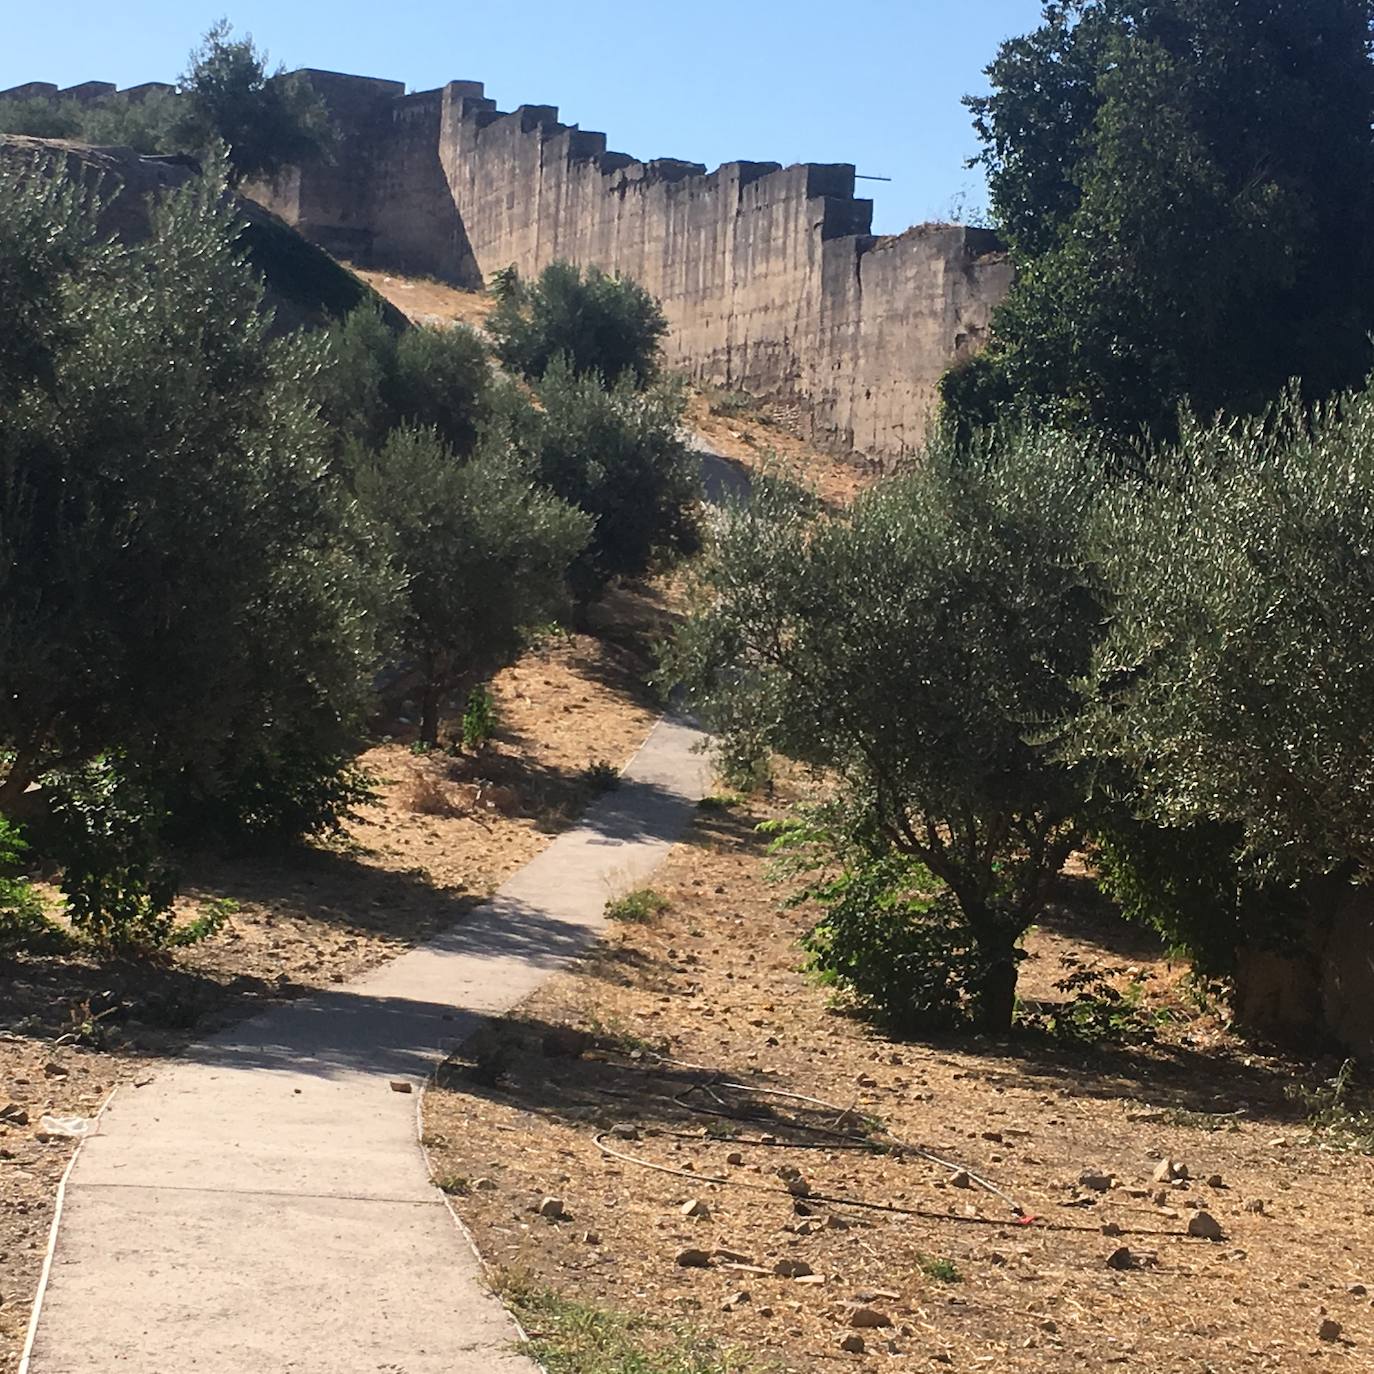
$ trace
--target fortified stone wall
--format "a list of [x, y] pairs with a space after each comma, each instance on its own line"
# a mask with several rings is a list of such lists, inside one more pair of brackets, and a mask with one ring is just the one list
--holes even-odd
[[334, 163], [298, 168], [249, 192], [329, 250], [367, 265], [427, 275], [473, 288], [509, 264], [528, 277], [559, 258], [632, 276], [660, 299], [670, 322], [669, 359], [700, 380], [802, 403], [819, 442], [889, 457], [918, 447], [933, 407], [936, 380], [952, 361], [981, 345], [994, 307], [1011, 283], [1011, 267], [991, 234], [958, 226], [925, 226], [891, 238], [871, 235], [871, 201], [856, 198], [853, 166], [735, 162], [708, 173], [702, 164], [665, 159], [645, 162], [607, 150], [605, 135], [562, 124], [553, 106], [526, 106], [502, 113], [475, 82], [454, 82], [438, 90], [407, 95], [399, 83], [307, 70], [333, 112], [343, 138]]

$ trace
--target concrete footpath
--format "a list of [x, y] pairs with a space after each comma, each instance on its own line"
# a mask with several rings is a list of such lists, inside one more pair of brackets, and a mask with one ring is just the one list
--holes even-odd
[[392, 1079], [421, 1086], [435, 1066], [488, 1015], [509, 1010], [584, 949], [602, 925], [607, 897], [643, 881], [681, 834], [710, 779], [696, 729], [670, 718], [659, 723], [615, 790], [501, 888], [493, 899], [447, 933], [346, 986], [285, 1005], [192, 1048], [144, 1088], [122, 1087], [83, 1147], [68, 1181], [55, 1254], [26, 1374], [86, 1374], [123, 1369], [140, 1374], [498, 1374], [535, 1369], [512, 1349], [518, 1335], [506, 1311], [482, 1288], [477, 1261], [429, 1176], [417, 1140], [418, 1094], [394, 1091]]

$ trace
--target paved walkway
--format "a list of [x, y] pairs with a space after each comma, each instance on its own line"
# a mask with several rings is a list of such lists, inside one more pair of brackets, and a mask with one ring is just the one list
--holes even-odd
[[418, 1094], [393, 1091], [393, 1078], [423, 1084], [433, 1067], [487, 1015], [509, 1010], [580, 952], [599, 929], [608, 893], [644, 880], [681, 833], [709, 781], [696, 730], [669, 718], [658, 725], [614, 792], [507, 883], [494, 899], [444, 935], [347, 986], [283, 1006], [199, 1045], [144, 1088], [121, 1088], [82, 1150], [68, 1184], [58, 1243], [31, 1357], [30, 1374], [188, 1374], [528, 1374], [535, 1366], [512, 1350], [517, 1334], [506, 1312], [482, 1289], [476, 1260], [429, 1178], [417, 1140]]

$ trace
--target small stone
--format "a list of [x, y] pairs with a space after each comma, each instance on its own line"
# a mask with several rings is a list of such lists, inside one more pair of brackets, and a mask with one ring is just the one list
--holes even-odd
[[708, 1204], [698, 1199], [690, 1199], [681, 1206], [679, 1210], [684, 1217], [698, 1219], [709, 1219], [711, 1214]]
[[738, 1151], [732, 1151], [727, 1155], [726, 1160], [727, 1165], [734, 1166], [740, 1166], [744, 1164], [744, 1156], [742, 1152]]
[[43, 1066], [43, 1072], [45, 1076], [53, 1078], [64, 1079], [69, 1076], [69, 1072], [67, 1068], [61, 1064], [55, 1061], [48, 1061]]
[[1122, 1246], [1113, 1251], [1107, 1258], [1106, 1263], [1107, 1267], [1115, 1270], [1124, 1271], [1137, 1267], [1136, 1258], [1128, 1247]]
[[498, 1187], [497, 1183], [492, 1179], [488, 1177], [480, 1177], [472, 1181], [471, 1188], [475, 1191], [495, 1191]]
[[593, 1230], [589, 1230], [584, 1233], [582, 1238], [584, 1243], [590, 1246], [599, 1246], [602, 1242], [602, 1238], [599, 1232]]
[[746, 1290], [739, 1290], [726, 1298], [721, 1304], [723, 1310], [734, 1310], [751, 1302], [751, 1293]]
[[787, 1190], [795, 1197], [810, 1197], [811, 1189], [809, 1183], [803, 1176], [799, 1176], [787, 1180]]
[[1058, 1324], [1053, 1319], [1048, 1318], [1041, 1320], [1038, 1324], [1038, 1329], [1047, 1334], [1056, 1334], [1059, 1330]]
[[1103, 1224], [1101, 1229], [1103, 1235], [1111, 1237], [1118, 1237], [1124, 1234], [1123, 1229], [1119, 1224], [1113, 1221], [1108, 1221]]
[[1111, 1188], [1112, 1180], [1111, 1176], [1099, 1170], [1087, 1169], [1080, 1173], [1078, 1180], [1080, 1186], [1092, 1191], [1105, 1192]]
[[789, 1257], [778, 1260], [773, 1267], [773, 1274], [786, 1278], [799, 1278], [812, 1275], [813, 1271], [811, 1266], [804, 1260]]
[[640, 1133], [638, 1127], [631, 1123], [619, 1123], [611, 1127], [610, 1134], [619, 1139], [631, 1141], [640, 1140]]
[[865, 1306], [857, 1306], [850, 1312], [848, 1320], [851, 1327], [863, 1329], [884, 1328], [892, 1326], [892, 1318], [886, 1313], [876, 1308]]
[[1211, 1188], [1216, 1189], [1221, 1189], [1226, 1186], [1223, 1179], [1222, 1175], [1214, 1173], [1208, 1176], [1206, 1180], [1206, 1185]]
[[1189, 1177], [1189, 1171], [1186, 1164], [1166, 1157], [1155, 1168], [1152, 1175], [1154, 1181], [1162, 1183], [1170, 1183], [1178, 1181], [1186, 1181]]
[[1318, 1339], [1324, 1342], [1337, 1342], [1341, 1337], [1343, 1328], [1340, 1323], [1328, 1317], [1320, 1323], [1317, 1333]]
[[708, 1268], [710, 1263], [710, 1254], [705, 1250], [694, 1248], [687, 1248], [679, 1251], [675, 1257], [675, 1263], [678, 1267], [691, 1268]]
[[413, 1089], [413, 1085], [408, 1081], [404, 1080], [390, 1080], [389, 1086], [392, 1091], [397, 1093], [408, 1094], [412, 1093]]
[[972, 1178], [966, 1170], [960, 1169], [951, 1175], [949, 1182], [951, 1186], [958, 1188], [970, 1188], [972, 1185]]
[[1264, 1214], [1266, 1205], [1263, 1199], [1248, 1199], [1244, 1204], [1243, 1210], [1248, 1213], [1257, 1214]]
[[871, 1075], [865, 1074], [860, 1074], [856, 1081], [858, 1086], [865, 1088], [873, 1088], [878, 1086], [877, 1081]]
[[537, 1214], [551, 1221], [567, 1220], [569, 1216], [564, 1202], [560, 1197], [548, 1196], [543, 1199], [536, 1209]]
[[28, 1125], [30, 1119], [26, 1110], [16, 1102], [10, 1102], [0, 1109], [0, 1122], [21, 1126]]
[[1205, 1239], [1211, 1241], [1220, 1241], [1223, 1237], [1222, 1227], [1215, 1217], [1205, 1210], [1199, 1210], [1190, 1218], [1187, 1228], [1187, 1234], [1193, 1237]]
[[1350, 1296], [1362, 1297], [1367, 1295], [1368, 1290], [1365, 1284], [1356, 1282], [1349, 1285], [1346, 1291]]
[[850, 1332], [842, 1336], [839, 1340], [839, 1348], [847, 1353], [862, 1354], [866, 1351], [866, 1343], [863, 1337], [855, 1332]]

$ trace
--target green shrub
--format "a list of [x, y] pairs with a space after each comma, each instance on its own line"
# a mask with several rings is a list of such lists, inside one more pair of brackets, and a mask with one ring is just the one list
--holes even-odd
[[583, 772], [583, 779], [588, 788], [597, 796], [618, 789], [623, 781], [621, 770], [607, 759], [596, 759], [591, 761]]
[[1093, 667], [1098, 701], [1075, 735], [1080, 756], [1090, 759], [1110, 800], [1162, 834], [1137, 829], [1109, 837], [1109, 857], [1132, 857], [1131, 869], [1164, 908], [1184, 909], [1174, 922], [1207, 967], [1219, 962], [1203, 927], [1185, 908], [1243, 911], [1253, 920], [1255, 893], [1278, 911], [1311, 884], [1341, 886], [1370, 877], [1368, 799], [1374, 792], [1374, 641], [1368, 609], [1374, 597], [1374, 556], [1368, 537], [1374, 514], [1374, 394], [1367, 390], [1311, 413], [1291, 394], [1269, 414], [1254, 420], [1204, 426], [1186, 421], [1180, 443], [1150, 456], [1157, 481], [1146, 490], [1123, 486], [1109, 506], [1106, 568], [1116, 608]]
[[834, 809], [806, 810], [785, 821], [763, 823], [776, 879], [807, 875], [807, 882], [789, 898], [789, 903], [815, 902], [823, 913], [803, 939], [809, 970], [825, 983], [838, 987], [891, 1034], [905, 1036], [968, 1025], [977, 1019], [979, 988], [988, 971], [974, 934], [947, 890], [916, 858], [896, 852], [875, 853], [858, 838], [844, 834], [845, 822]]
[[177, 889], [176, 875], [164, 861], [158, 835], [165, 818], [147, 792], [111, 759], [101, 757], [80, 768], [50, 774], [46, 787], [50, 820], [46, 853], [61, 865], [60, 883], [72, 925], [82, 936], [102, 947], [156, 949], [167, 945], [173, 929], [172, 905]]
[[179, 926], [173, 927], [167, 939], [167, 944], [172, 947], [188, 947], [206, 940], [220, 931], [231, 916], [240, 908], [235, 900], [227, 898], [213, 898], [203, 903], [195, 917]]
[[644, 888], [635, 890], [608, 902], [605, 909], [607, 918], [612, 920], [635, 923], [646, 922], [670, 909], [670, 904], [664, 896], [652, 888]]
[[340, 440], [355, 440], [369, 450], [381, 446], [393, 431], [404, 426], [435, 429], [448, 448], [461, 457], [470, 455], [491, 410], [491, 370], [481, 339], [467, 326], [444, 328], [418, 325], [397, 331], [372, 302], [362, 305], [329, 330], [329, 357], [314, 383], [325, 415]]
[[495, 700], [488, 688], [478, 684], [469, 694], [462, 719], [461, 734], [463, 749], [471, 753], [477, 752], [486, 746], [494, 736], [499, 724]]
[[638, 577], [699, 547], [697, 468], [682, 439], [683, 394], [676, 388], [658, 387], [638, 392], [627, 379], [606, 390], [595, 377], [578, 377], [561, 363], [554, 363], [537, 386], [538, 409], [507, 393], [487, 440], [489, 447], [515, 455], [540, 484], [593, 519], [591, 538], [570, 569], [571, 586], [579, 605], [593, 601], [612, 579]]
[[27, 846], [18, 829], [0, 815], [0, 953], [16, 951], [39, 952], [63, 948], [68, 942], [64, 933], [49, 920], [38, 895], [22, 872], [22, 862]]
[[117, 754], [156, 788], [190, 770], [215, 769], [223, 759], [277, 754], [291, 734], [329, 729], [344, 737], [361, 711], [389, 579], [329, 454], [308, 384], [318, 362], [317, 346], [297, 338], [271, 339], [259, 279], [246, 267], [220, 167], [154, 202], [149, 237], [131, 246], [108, 241], [90, 196], [64, 179], [61, 165], [42, 160], [30, 166], [0, 165], [0, 288], [12, 312], [0, 346], [0, 756], [0, 812], [11, 811], [30, 783], [52, 769]]
[[559, 358], [577, 376], [593, 375], [609, 386], [623, 380], [643, 388], [658, 372], [662, 339], [668, 327], [657, 301], [632, 280], [606, 275], [594, 266], [585, 271], [567, 262], [552, 263], [532, 285], [521, 282], [513, 267], [505, 270], [494, 285], [498, 304], [485, 322], [498, 356], [507, 367], [530, 379], [542, 378]]

